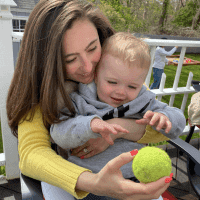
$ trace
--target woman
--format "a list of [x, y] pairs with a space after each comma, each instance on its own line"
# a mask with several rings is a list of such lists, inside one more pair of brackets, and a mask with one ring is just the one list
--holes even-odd
[[[112, 160], [97, 174], [93, 174], [90, 170], [74, 165], [56, 154], [51, 148], [49, 132], [50, 123], [60, 123], [58, 104], [56, 96], [57, 89], [59, 89], [63, 98], [65, 105], [71, 112], [70, 118], [74, 116], [75, 112], [68, 94], [69, 91], [65, 91], [64, 84], [67, 80], [72, 80], [76, 82], [89, 83], [93, 80], [95, 68], [101, 56], [101, 45], [106, 38], [115, 33], [106, 17], [91, 5], [82, 1], [71, 0], [40, 0], [32, 12], [26, 25], [24, 34], [13, 79], [9, 91], [7, 102], [7, 112], [10, 126], [14, 135], [18, 137], [19, 145], [19, 155], [20, 159], [19, 168], [23, 174], [38, 180], [43, 181], [63, 189], [79, 199], [84, 197], [91, 193], [101, 196], [107, 196], [123, 200], [134, 199], [150, 199], [157, 198], [169, 187], [169, 183], [165, 183], [165, 179], [172, 180], [168, 177], [164, 177], [156, 182], [148, 184], [140, 184], [124, 179], [119, 168], [132, 160], [137, 151], [124, 153]], [[78, 30], [79, 36], [76, 40], [80, 44], [74, 49], [74, 40], [67, 44], [64, 42], [67, 36], [65, 31], [72, 30], [73, 22], [85, 18], [88, 22]], [[133, 120], [111, 119], [108, 123], [118, 123], [125, 127], [130, 131], [137, 130], [142, 133], [140, 139], [145, 132], [145, 125], [141, 126], [135, 124]], [[80, 32], [88, 30], [88, 37], [83, 38]], [[76, 65], [71, 68], [69, 64], [75, 61]], [[108, 145], [101, 141], [102, 146]], [[131, 139], [136, 141], [133, 134]]]
[[[169, 52], [165, 51], [164, 46], [160, 47], [158, 45], [157, 49], [156, 47], [155, 58], [153, 66], [153, 72], [154, 82], [151, 84], [150, 89], [157, 89], [159, 88], [162, 76], [162, 73], [164, 73], [164, 70], [165, 64], [169, 64], [168, 65], [172, 62], [166, 58], [166, 56], [170, 56], [175, 52], [178, 47], [179, 46], [176, 46], [170, 51]], [[160, 38], [163, 39], [168, 39], [166, 38]]]

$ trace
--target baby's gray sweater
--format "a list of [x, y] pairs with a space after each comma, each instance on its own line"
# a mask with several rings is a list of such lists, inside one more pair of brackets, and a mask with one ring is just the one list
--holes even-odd
[[[108, 147], [105, 151], [90, 158], [86, 159], [81, 159], [75, 156], [71, 156], [69, 149], [78, 147], [88, 141], [89, 139], [94, 138], [101, 137], [101, 135], [93, 132], [91, 129], [90, 124], [91, 120], [95, 117], [105, 120], [113, 118], [123, 117], [124, 118], [141, 119], [145, 113], [149, 110], [156, 112], [162, 113], [169, 118], [172, 124], [171, 130], [167, 135], [162, 128], [160, 132], [167, 137], [173, 139], [177, 138], [182, 132], [186, 124], [185, 118], [181, 110], [177, 108], [173, 107], [169, 107], [166, 103], [161, 102], [155, 99], [156, 95], [152, 92], [147, 90], [147, 89], [144, 85], [136, 99], [117, 108], [115, 108], [105, 103], [98, 100], [95, 83], [93, 82], [87, 85], [79, 83], [79, 92], [74, 92], [70, 94], [72, 100], [76, 110], [77, 114], [75, 118], [71, 118], [58, 124], [52, 125], [50, 131], [51, 136], [58, 145], [64, 149], [68, 150], [69, 157], [68, 160], [73, 163], [91, 170], [95, 173], [97, 173], [111, 160], [122, 153], [130, 151], [134, 149], [140, 149], [145, 146], [125, 139], [116, 139], [113, 145]], [[132, 165], [132, 162], [122, 166], [121, 170], [124, 178], [130, 178], [134, 176], [131, 165]], [[64, 108], [63, 111], [68, 112], [67, 108]], [[61, 115], [60, 119], [64, 119], [65, 117]], [[156, 130], [155, 126], [153, 129]]]

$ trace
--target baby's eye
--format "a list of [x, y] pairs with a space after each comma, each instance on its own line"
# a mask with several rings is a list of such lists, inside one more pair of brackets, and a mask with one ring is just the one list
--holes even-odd
[[67, 64], [71, 63], [76, 60], [76, 56], [74, 59], [66, 61], [66, 63], [69, 63]]
[[136, 89], [136, 87], [132, 86], [127, 86], [132, 89]]
[[88, 52], [94, 51], [97, 47], [96, 45], [95, 47], [87, 51], [90, 51]]
[[113, 84], [117, 84], [117, 82], [108, 81], [108, 83]]

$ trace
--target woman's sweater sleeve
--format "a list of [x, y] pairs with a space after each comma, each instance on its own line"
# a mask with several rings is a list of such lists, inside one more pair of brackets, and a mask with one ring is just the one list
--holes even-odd
[[[92, 171], [76, 165], [64, 159], [58, 155], [51, 149], [50, 136], [48, 131], [45, 127], [43, 123], [42, 116], [40, 109], [38, 108], [35, 113], [32, 121], [26, 121], [26, 120], [22, 123], [18, 125], [18, 148], [20, 161], [19, 166], [21, 173], [37, 180], [45, 182], [63, 189], [71, 194], [76, 198], [81, 199], [85, 197], [88, 193], [84, 191], [75, 190], [76, 183], [78, 178], [82, 172], [87, 171]], [[29, 114], [28, 118], [31, 116]]]

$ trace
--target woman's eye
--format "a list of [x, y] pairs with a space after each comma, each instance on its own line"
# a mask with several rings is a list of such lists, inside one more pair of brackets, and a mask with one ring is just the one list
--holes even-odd
[[74, 61], [76, 58], [74, 58], [74, 59], [66, 61], [67, 64], [68, 62], [68, 64]]
[[132, 89], [136, 89], [136, 87], [132, 86], [127, 86]]
[[118, 84], [116, 82], [108, 81], [108, 83], [113, 84]]
[[88, 52], [94, 51], [97, 47], [96, 45], [95, 47], [87, 51], [90, 51]]

